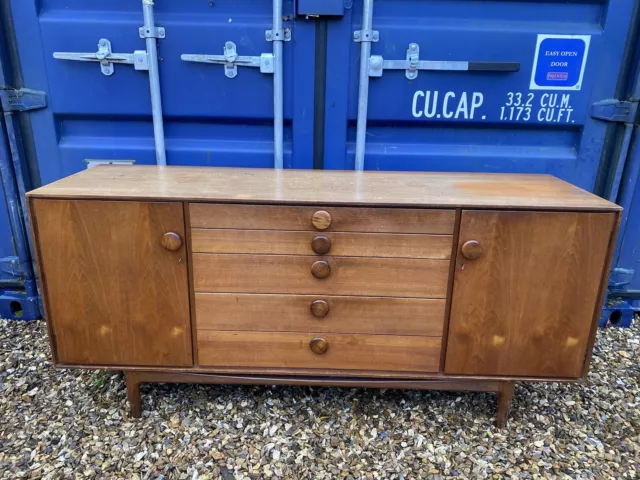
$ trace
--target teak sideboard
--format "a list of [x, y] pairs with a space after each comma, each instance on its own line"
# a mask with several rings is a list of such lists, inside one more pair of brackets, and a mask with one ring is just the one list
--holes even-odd
[[28, 199], [54, 364], [60, 368], [123, 369], [133, 416], [141, 416], [140, 383], [149, 382], [316, 385], [449, 390], [494, 391], [500, 394], [496, 424], [505, 425], [516, 381], [576, 381], [586, 377], [617, 233], [620, 207], [553, 177], [544, 175], [297, 171], [181, 167], [105, 166], [90, 169], [31, 192]]

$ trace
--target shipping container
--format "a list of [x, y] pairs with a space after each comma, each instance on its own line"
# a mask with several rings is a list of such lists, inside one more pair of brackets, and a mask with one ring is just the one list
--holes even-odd
[[[638, 168], [636, 79], [638, 48], [639, 0], [181, 0], [0, 0], [5, 77], [0, 82], [6, 97], [20, 98], [5, 115], [18, 131], [15, 155], [5, 154], [15, 171], [19, 206], [24, 188], [45, 184], [97, 164], [117, 162], [145, 164], [384, 170], [549, 173], [602, 196], [628, 203], [611, 289], [640, 292], [640, 275], [635, 279], [635, 239], [640, 228], [640, 193], [636, 194]], [[16, 255], [9, 235], [0, 242], [4, 259]], [[635, 280], [623, 283], [615, 279], [625, 272]], [[605, 323], [620, 313], [603, 313]], [[0, 216], [0, 228], [10, 224]]]

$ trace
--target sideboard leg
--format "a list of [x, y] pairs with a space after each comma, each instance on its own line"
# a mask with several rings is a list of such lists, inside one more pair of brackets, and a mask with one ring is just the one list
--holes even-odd
[[499, 400], [498, 409], [496, 417], [496, 426], [499, 428], [505, 428], [508, 418], [512, 400], [513, 398], [515, 382], [502, 382], [499, 393]]
[[138, 376], [135, 372], [125, 372], [125, 376], [128, 399], [130, 405], [131, 415], [134, 418], [141, 418], [141, 403], [140, 384], [140, 380]]

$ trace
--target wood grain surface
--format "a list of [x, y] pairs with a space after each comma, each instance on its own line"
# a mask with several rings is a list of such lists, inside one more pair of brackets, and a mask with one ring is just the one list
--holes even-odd
[[262, 230], [312, 231], [317, 234], [331, 232], [398, 233], [433, 234], [453, 234], [455, 215], [455, 210], [429, 209], [369, 208], [327, 207], [333, 221], [321, 232], [312, 224], [312, 217], [320, 210], [315, 207], [293, 206], [200, 204], [190, 204], [191, 228], [202, 228]]
[[616, 205], [549, 175], [491, 174], [438, 172], [327, 171], [185, 167], [125, 166], [111, 165], [92, 168], [34, 191], [30, 195], [40, 197], [158, 199], [235, 203], [316, 204], [371, 206], [424, 206], [484, 208], [488, 207], [593, 210], [620, 210]]
[[[262, 331], [285, 332], [329, 332], [397, 335], [442, 336], [444, 322], [445, 300], [437, 299], [329, 296], [317, 295], [271, 295], [249, 294], [217, 294], [197, 293], [195, 297], [195, 312], [197, 329], [208, 330]], [[311, 305], [317, 301], [326, 302], [329, 314], [319, 318], [312, 314]]]
[[[436, 337], [369, 335], [291, 333], [198, 331], [198, 352], [201, 365], [213, 366], [316, 368], [354, 370], [371, 370], [419, 372], [434, 372], [439, 370], [441, 339]], [[328, 346], [326, 353], [319, 355], [311, 351], [310, 344], [314, 338], [321, 338], [327, 342]]]
[[191, 335], [185, 246], [172, 253], [161, 246], [163, 234], [173, 231], [184, 237], [183, 205], [179, 203], [157, 203], [45, 200], [35, 199], [32, 206], [34, 214], [44, 282], [44, 292], [55, 341], [58, 361], [66, 363], [155, 366], [186, 366], [192, 364]]
[[463, 211], [460, 229], [460, 245], [473, 240], [482, 246], [482, 256], [475, 260], [468, 260], [458, 253], [454, 283], [445, 370], [446, 374], [466, 374], [545, 377], [577, 377], [581, 375], [596, 301], [616, 214]]
[[[431, 298], [446, 298], [449, 261], [443, 260], [419, 259], [297, 256], [273, 255], [193, 254], [194, 286], [196, 292], [225, 293], [271, 293], [408, 297]], [[329, 278], [319, 280], [311, 274], [311, 267], [315, 262], [324, 259], [328, 262], [331, 270]]]
[[[469, 379], [461, 377], [447, 379], [428, 374], [409, 373], [407, 378], [398, 380], [396, 372], [371, 372], [379, 378], [362, 378], [354, 377], [352, 372], [346, 379], [342, 371], [336, 371], [334, 376], [315, 376], [307, 374], [292, 375], [284, 373], [275, 373], [277, 369], [268, 369], [269, 373], [253, 374], [203, 372], [196, 367], [192, 370], [172, 371], [147, 370], [143, 369], [125, 372], [139, 383], [182, 383], [234, 385], [289, 385], [327, 387], [400, 389], [409, 390], [471, 391], [476, 392], [500, 392], [506, 380], [494, 379]], [[325, 370], [306, 370], [310, 372], [328, 372]], [[387, 373], [393, 376], [388, 378], [384, 377]]]
[[594, 308], [592, 325], [588, 340], [587, 351], [582, 373], [582, 378], [586, 379], [590, 367], [596, 336], [599, 326], [600, 317], [602, 309], [608, 290], [608, 282], [615, 254], [616, 246], [621, 223], [622, 212], [615, 212], [614, 226], [611, 235], [606, 255], [606, 260], [601, 279], [598, 295], [595, 302]]
[[370, 257], [450, 259], [453, 237], [450, 235], [384, 234], [348, 233], [322, 233], [299, 231], [251, 230], [192, 229], [192, 243], [194, 253], [227, 253], [317, 255], [313, 248], [314, 239], [321, 237], [328, 239], [330, 246], [328, 254], [334, 256], [349, 256]]

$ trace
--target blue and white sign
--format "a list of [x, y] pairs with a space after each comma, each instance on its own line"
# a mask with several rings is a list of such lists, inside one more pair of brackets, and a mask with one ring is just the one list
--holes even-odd
[[530, 86], [530, 90], [568, 90], [577, 91], [581, 88], [587, 61], [591, 37], [587, 35], [553, 35], [539, 34], [538, 37]]

